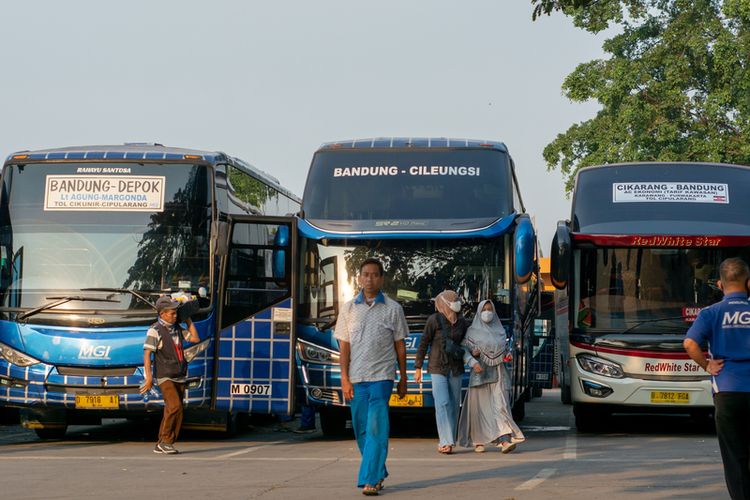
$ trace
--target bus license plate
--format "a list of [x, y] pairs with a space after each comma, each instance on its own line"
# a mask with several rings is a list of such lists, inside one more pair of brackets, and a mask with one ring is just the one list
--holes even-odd
[[119, 409], [119, 399], [118, 395], [75, 395], [75, 409]]
[[690, 404], [690, 396], [689, 392], [654, 391], [652, 391], [650, 401], [657, 404], [661, 403], [672, 404]]
[[390, 397], [389, 404], [390, 406], [399, 407], [423, 407], [423, 397], [421, 394], [415, 395], [407, 395], [402, 399], [396, 394], [392, 394]]

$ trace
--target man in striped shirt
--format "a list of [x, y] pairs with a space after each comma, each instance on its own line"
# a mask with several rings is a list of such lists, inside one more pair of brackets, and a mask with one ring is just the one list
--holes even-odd
[[156, 381], [161, 391], [164, 403], [164, 412], [159, 432], [159, 440], [154, 449], [154, 453], [167, 454], [178, 454], [173, 445], [177, 438], [182, 421], [184, 396], [187, 373], [187, 364], [182, 346], [182, 338], [196, 344], [200, 339], [195, 326], [189, 317], [186, 321], [187, 329], [183, 329], [177, 321], [177, 309], [180, 303], [167, 296], [158, 298], [155, 305], [159, 319], [149, 328], [144, 345], [144, 383], [140, 390], [141, 394], [151, 390], [153, 383], [151, 356], [153, 352], [156, 375]]
[[359, 282], [362, 287], [359, 295], [341, 306], [335, 328], [335, 338], [339, 340], [342, 389], [345, 400], [351, 401], [352, 425], [362, 458], [357, 483], [364, 495], [378, 495], [388, 474], [385, 464], [388, 451], [389, 423], [388, 413], [390, 397], [393, 389], [397, 364], [400, 375], [397, 387], [398, 396], [403, 398], [407, 391], [406, 352], [404, 340], [409, 333], [402, 306], [381, 292], [384, 281], [384, 271], [382, 263], [378, 259], [368, 258], [360, 266]]

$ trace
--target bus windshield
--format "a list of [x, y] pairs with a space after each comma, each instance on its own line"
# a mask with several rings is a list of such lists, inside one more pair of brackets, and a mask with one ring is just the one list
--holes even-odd
[[386, 271], [384, 293], [402, 304], [407, 318], [415, 322], [422, 321], [436, 310], [431, 299], [447, 287], [456, 290], [464, 302], [464, 313], [473, 313], [478, 301], [489, 298], [496, 302], [501, 319], [510, 317], [510, 294], [506, 254], [508, 243], [508, 236], [492, 240], [401, 240], [333, 241], [323, 242], [304, 240], [301, 254], [304, 273], [301, 298], [301, 320], [331, 326], [335, 321], [339, 306], [354, 297], [358, 290], [357, 279], [360, 263], [371, 256], [383, 261]]
[[[212, 201], [209, 169], [205, 166], [188, 164], [118, 163], [61, 163], [8, 165], [3, 173], [2, 196], [0, 203], [0, 296], [2, 308], [34, 308], [50, 302], [50, 297], [69, 296], [106, 296], [101, 292], [81, 292], [87, 288], [126, 288], [143, 291], [190, 290], [206, 287], [209, 294], [209, 233]], [[149, 309], [149, 305], [127, 293], [114, 293], [115, 302], [71, 301], [46, 313], [68, 309], [126, 310]]]
[[637, 334], [684, 333], [695, 319], [700, 309], [721, 300], [722, 294], [717, 285], [720, 264], [725, 258], [738, 256], [747, 261], [750, 256], [750, 248], [602, 248], [576, 249], [575, 258], [576, 274], [580, 276], [575, 295], [574, 323], [578, 330], [594, 333], [630, 332]]
[[312, 163], [303, 200], [303, 211], [307, 219], [319, 221], [338, 221], [343, 224], [355, 221], [389, 220], [462, 219], [487, 219], [491, 222], [509, 214], [513, 209], [508, 154], [494, 150], [470, 150], [432, 150], [398, 151], [382, 150], [324, 151], [316, 154]]

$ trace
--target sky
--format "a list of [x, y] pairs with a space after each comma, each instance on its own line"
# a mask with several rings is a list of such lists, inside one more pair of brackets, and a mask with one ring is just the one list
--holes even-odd
[[560, 92], [563, 79], [580, 63], [600, 57], [603, 38], [579, 30], [560, 14], [532, 22], [530, 0], [461, 1], [427, 0], [215, 1], [144, 1], [112, 2], [66, 0], [0, 3], [0, 119], [0, 158], [19, 150], [77, 145], [155, 142], [170, 146], [222, 151], [241, 158], [278, 178], [283, 185], [301, 197], [312, 154], [324, 142], [381, 136], [472, 138], [505, 142], [514, 159], [526, 210], [535, 217], [542, 253], [547, 255], [557, 221], [569, 217], [570, 207], [560, 172], [548, 172], [542, 156], [543, 147], [574, 123], [593, 117], [599, 106], [595, 103], [572, 103]]

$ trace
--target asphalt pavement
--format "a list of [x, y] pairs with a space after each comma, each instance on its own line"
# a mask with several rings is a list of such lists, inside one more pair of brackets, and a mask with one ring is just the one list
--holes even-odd
[[[438, 454], [434, 423], [430, 415], [419, 417], [400, 416], [394, 418], [388, 463], [390, 474], [382, 498], [523, 499], [725, 499], [726, 493], [716, 435], [685, 417], [657, 416], [615, 416], [607, 433], [579, 434], [573, 424], [571, 407], [560, 404], [558, 391], [551, 390], [527, 404], [527, 415], [521, 426], [528, 439], [507, 456], [492, 448], [481, 454], [464, 448], [449, 456]], [[363, 498], [355, 484], [360, 457], [353, 439], [326, 439], [319, 433], [303, 435], [280, 431], [278, 425], [267, 419], [256, 419], [253, 426], [228, 440], [212, 434], [183, 433], [177, 445], [181, 455], [169, 456], [153, 454], [154, 428], [138, 422], [108, 421], [102, 426], [72, 427], [63, 441], [39, 441], [34, 433], [15, 426], [0, 427], [0, 498], [49, 499], [97, 498], [140, 498], [152, 496], [168, 499], [214, 498], [231, 499], [316, 499]]]

